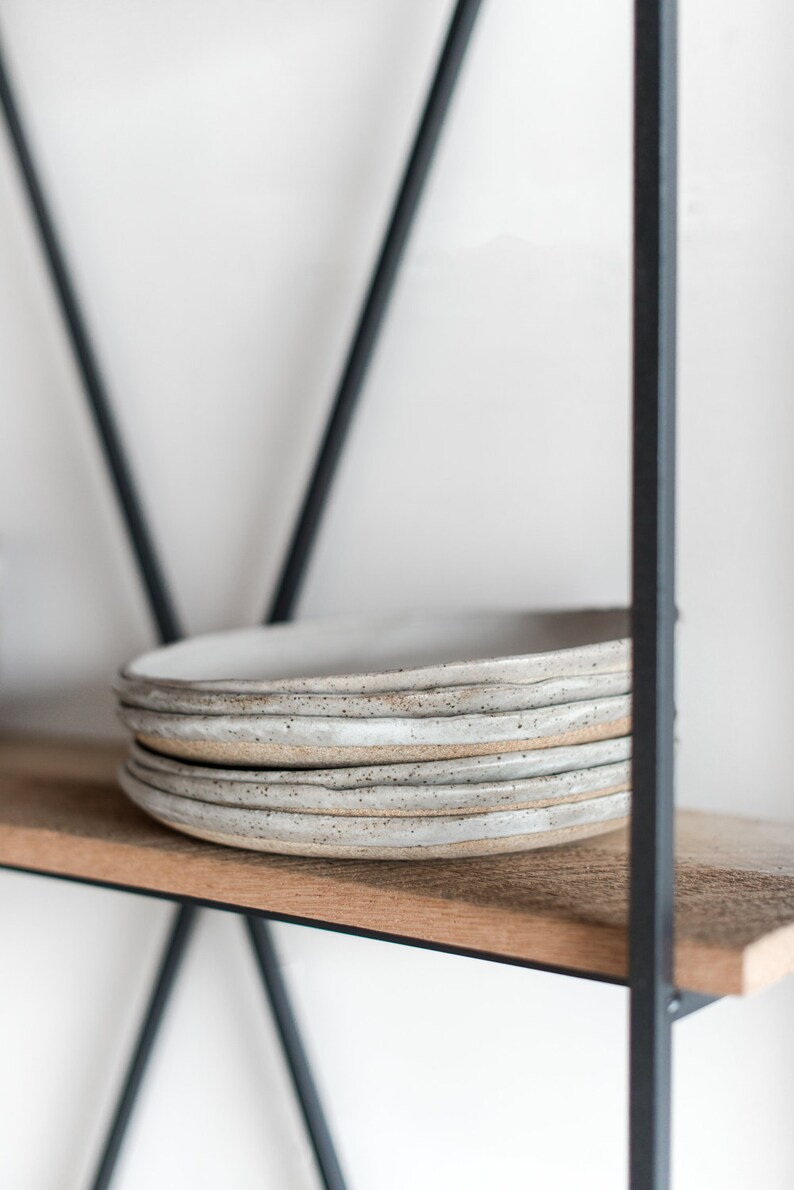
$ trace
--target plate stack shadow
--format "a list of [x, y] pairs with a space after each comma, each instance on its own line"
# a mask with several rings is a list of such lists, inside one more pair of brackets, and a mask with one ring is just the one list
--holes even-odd
[[622, 610], [431, 615], [305, 621], [201, 636], [149, 652], [122, 669], [116, 684], [120, 717], [135, 738], [119, 776], [124, 791], [146, 812], [175, 829], [215, 842], [263, 851], [344, 859], [430, 859], [519, 851], [575, 841], [622, 826], [630, 811], [631, 660], [627, 613]]

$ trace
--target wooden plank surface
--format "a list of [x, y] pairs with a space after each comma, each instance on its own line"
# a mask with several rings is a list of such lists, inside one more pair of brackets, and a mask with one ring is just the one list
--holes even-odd
[[[625, 977], [627, 969], [627, 863], [625, 831], [577, 844], [520, 855], [413, 863], [314, 860], [249, 853], [192, 840], [151, 821], [119, 792], [114, 773], [121, 751], [117, 745], [16, 740], [0, 742], [0, 865], [206, 900], [237, 908], [256, 909], [600, 975]], [[677, 856], [676, 980], [679, 986], [710, 994], [744, 994], [768, 985], [794, 971], [794, 827], [719, 815], [681, 812], [678, 819]]]

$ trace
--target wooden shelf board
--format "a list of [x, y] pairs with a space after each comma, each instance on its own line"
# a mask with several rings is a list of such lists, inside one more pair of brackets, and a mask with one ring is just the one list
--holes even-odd
[[[623, 831], [566, 847], [499, 857], [406, 863], [331, 861], [272, 856], [235, 850], [190, 839], [153, 822], [124, 797], [114, 779], [121, 748], [117, 745], [27, 739], [0, 740], [0, 866], [209, 902], [232, 909], [246, 909], [398, 937], [410, 941], [557, 968], [603, 978], [624, 979], [627, 971], [627, 839]], [[677, 834], [676, 982], [681, 987], [711, 995], [745, 994], [768, 985], [794, 971], [794, 826], [703, 813], [679, 812]]]

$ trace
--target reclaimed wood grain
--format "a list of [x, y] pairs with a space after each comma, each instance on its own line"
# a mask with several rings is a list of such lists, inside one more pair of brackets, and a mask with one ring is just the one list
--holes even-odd
[[[314, 860], [250, 853], [196, 841], [156, 824], [125, 799], [116, 784], [115, 769], [123, 750], [117, 745], [18, 739], [0, 742], [0, 866], [212, 901], [230, 908], [259, 910], [553, 966], [594, 975], [625, 977], [627, 969], [627, 833], [617, 832], [577, 844], [516, 855], [450, 861], [396, 862]], [[794, 827], [720, 815], [679, 812], [677, 836], [676, 980], [679, 986], [710, 994], [745, 994], [766, 986], [794, 971]]]

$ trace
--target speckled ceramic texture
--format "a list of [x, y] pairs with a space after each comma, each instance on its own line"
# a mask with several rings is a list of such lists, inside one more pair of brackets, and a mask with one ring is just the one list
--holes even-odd
[[525, 750], [446, 760], [402, 764], [298, 770], [221, 768], [212, 765], [184, 763], [142, 747], [131, 741], [131, 757], [145, 767], [178, 776], [197, 777], [215, 776], [228, 781], [263, 782], [271, 784], [300, 782], [305, 785], [318, 785], [331, 789], [352, 789], [372, 786], [433, 785], [516, 781], [623, 762], [631, 757], [631, 735], [569, 747]]
[[119, 682], [115, 689], [124, 704], [169, 713], [194, 713], [207, 715], [246, 714], [364, 718], [445, 716], [527, 710], [630, 693], [632, 672], [624, 670], [618, 672], [549, 679], [531, 683], [504, 685], [452, 686], [422, 690], [365, 695], [276, 693], [253, 695], [203, 691], [170, 686], [153, 686], [140, 682]]
[[310, 621], [239, 630], [194, 638], [147, 653], [125, 667], [118, 680], [122, 694], [128, 685], [139, 699], [157, 687], [253, 696], [278, 693], [357, 694], [389, 693], [461, 685], [514, 684], [627, 670], [630, 666], [629, 617], [624, 610], [529, 613], [463, 613]]
[[485, 854], [547, 846], [561, 839], [568, 841], [622, 825], [629, 813], [630, 794], [622, 793], [541, 809], [497, 811], [488, 814], [390, 818], [299, 814], [276, 811], [242, 809], [199, 802], [159, 791], [136, 779], [124, 765], [118, 777], [127, 795], [148, 814], [176, 829], [210, 841], [257, 850], [304, 855], [323, 855], [336, 858], [413, 859]]
[[577, 843], [592, 837], [612, 832], [628, 824], [629, 817], [540, 833], [443, 845], [407, 848], [393, 847], [360, 847], [335, 844], [297, 844], [281, 841], [243, 838], [212, 831], [206, 831], [194, 826], [178, 826], [163, 819], [159, 819], [163, 824], [205, 841], [231, 847], [283, 855], [335, 860], [382, 861], [412, 861], [465, 859], [537, 850]]
[[217, 773], [199, 776], [168, 773], [148, 767], [131, 757], [126, 765], [133, 776], [161, 791], [206, 802], [255, 809], [279, 810], [316, 814], [343, 814], [365, 816], [431, 815], [485, 813], [498, 809], [518, 809], [547, 806], [625, 791], [629, 790], [630, 764], [625, 762], [561, 774], [509, 782], [432, 786], [425, 785], [379, 786], [339, 789], [303, 784], [299, 781], [275, 783], [227, 779]]
[[[489, 755], [494, 745], [489, 743], [448, 745], [420, 745], [357, 747], [299, 747], [242, 741], [230, 742], [199, 740], [173, 740], [141, 734], [138, 738], [143, 745], [166, 755], [207, 764], [237, 765], [243, 767], [272, 766], [278, 768], [296, 768], [399, 764]], [[604, 724], [533, 740], [534, 748], [559, 748], [623, 735], [631, 730], [631, 720], [627, 718], [611, 724]], [[525, 749], [527, 740], [502, 741], [499, 746], [502, 751], [519, 751]]]
[[627, 695], [524, 712], [442, 717], [362, 719], [298, 716], [206, 716], [170, 714], [121, 706], [118, 711], [123, 722], [146, 746], [166, 754], [223, 762], [298, 767], [336, 766], [360, 763], [390, 763], [519, 750], [582, 743], [590, 740], [611, 738], [628, 734], [631, 697]]

